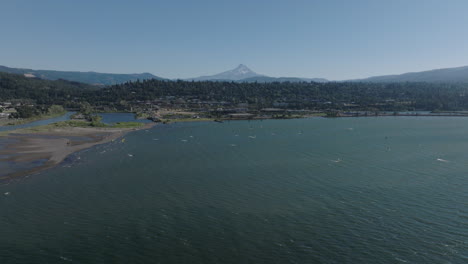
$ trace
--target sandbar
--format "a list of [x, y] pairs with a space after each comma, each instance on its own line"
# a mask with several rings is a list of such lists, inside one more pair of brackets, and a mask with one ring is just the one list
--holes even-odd
[[40, 131], [31, 133], [18, 133], [18, 131], [13, 131], [5, 136], [10, 141], [2, 148], [0, 148], [0, 162], [12, 162], [16, 164], [29, 163], [40, 160], [44, 161], [39, 165], [32, 168], [21, 170], [20, 169], [12, 173], [5, 175], [0, 175], [0, 181], [10, 180], [22, 176], [33, 174], [43, 170], [51, 168], [62, 162], [67, 156], [78, 151], [82, 150], [120, 138], [129, 132], [153, 127], [156, 123], [149, 123], [137, 128], [112, 128], [90, 127], [73, 127], [55, 128], [44, 131]]

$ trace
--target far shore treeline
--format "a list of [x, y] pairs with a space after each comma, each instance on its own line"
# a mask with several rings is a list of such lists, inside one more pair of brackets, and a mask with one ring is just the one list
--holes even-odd
[[83, 103], [89, 103], [92, 107], [106, 111], [133, 111], [138, 106], [150, 107], [163, 105], [170, 108], [187, 109], [226, 108], [238, 108], [257, 109], [272, 108], [319, 111], [413, 111], [417, 110], [434, 111], [455, 111], [468, 110], [468, 83], [373, 83], [351, 82], [331, 82], [327, 83], [301, 82], [246, 83], [205, 81], [201, 82], [185, 81], [149, 80], [129, 82], [112, 86], [98, 87], [92, 85], [63, 80], [52, 81], [25, 77], [21, 75], [5, 73], [0, 73], [0, 103], [11, 102], [29, 103], [39, 107], [48, 107], [54, 105], [60, 105], [67, 109], [79, 109]]

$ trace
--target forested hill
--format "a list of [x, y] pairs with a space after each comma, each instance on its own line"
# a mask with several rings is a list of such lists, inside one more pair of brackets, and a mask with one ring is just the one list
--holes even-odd
[[149, 79], [163, 79], [159, 77], [149, 73], [133, 74], [119, 74], [107, 73], [89, 72], [67, 71], [39, 70], [26, 69], [16, 68], [11, 68], [3, 66], [0, 66], [0, 72], [3, 72], [19, 74], [26, 74], [27, 76], [50, 80], [56, 80], [61, 79], [91, 84], [96, 85], [110, 85], [124, 83], [130, 81], [142, 80]]
[[96, 86], [82, 83], [63, 80], [57, 80], [53, 81], [49, 80], [44, 80], [36, 78], [29, 78], [19, 74], [13, 74], [0, 72], [0, 102], [17, 99], [20, 100], [31, 100], [39, 104], [48, 104], [52, 105], [55, 101], [60, 104], [68, 100], [73, 100], [72, 95], [79, 94], [85, 92], [93, 92], [97, 90]]
[[110, 86], [98, 89], [91, 85], [60, 80], [52, 81], [29, 78], [20, 75], [0, 73], [0, 102], [16, 99], [21, 100], [29, 100], [39, 104], [51, 105], [58, 104], [67, 107], [75, 107], [83, 102], [106, 109], [128, 110], [137, 105], [162, 105], [166, 107], [189, 108], [233, 108], [248, 105], [249, 110], [270, 107], [276, 107], [292, 109], [327, 110], [377, 110], [394, 111], [417, 110], [468, 110], [468, 84], [418, 83], [360, 83], [352, 82], [342, 83], [335, 82], [325, 83], [303, 82], [246, 83], [232, 82], [197, 82], [150, 80], [139, 81]]
[[423, 82], [428, 82], [451, 83], [468, 83], [468, 65], [463, 67], [438, 69], [427, 71], [406, 73], [398, 75], [391, 75], [377, 76], [359, 80], [355, 81], [364, 82]]
[[172, 82], [152, 80], [133, 82], [112, 86], [100, 91], [100, 93], [105, 93], [107, 98], [115, 101], [122, 97], [128, 100], [153, 100], [157, 98], [166, 97], [182, 98], [190, 100], [226, 102], [231, 104], [248, 103], [252, 106], [263, 107], [270, 107], [284, 104], [284, 107], [297, 109], [302, 108], [322, 110], [327, 109], [365, 109], [376, 108], [382, 110], [412, 110], [416, 109], [423, 110], [468, 110], [468, 84], [420, 83], [384, 83], [330, 82], [326, 83], [310, 82], [241, 83], [235, 82], [188, 82], [182, 81]]

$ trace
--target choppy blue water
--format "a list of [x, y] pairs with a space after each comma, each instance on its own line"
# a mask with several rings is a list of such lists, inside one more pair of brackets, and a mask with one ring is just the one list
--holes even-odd
[[161, 125], [147, 131], [138, 131], [127, 135], [125, 143], [115, 142], [99, 146], [76, 154], [61, 166], [0, 187], [0, 263], [318, 263], [468, 263], [468, 118], [412, 117], [278, 120], [248, 122], [192, 123]]

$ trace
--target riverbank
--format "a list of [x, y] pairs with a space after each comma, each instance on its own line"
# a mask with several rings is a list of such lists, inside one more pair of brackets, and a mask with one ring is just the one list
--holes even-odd
[[322, 117], [326, 117], [326, 113], [314, 113], [316, 114], [298, 115], [285, 115], [279, 116], [257, 115], [242, 115], [230, 117], [208, 118], [189, 118], [167, 119], [162, 119], [161, 122], [165, 124], [175, 123], [180, 122], [208, 122], [212, 121], [217, 122], [240, 121], [247, 121], [270, 120], [275, 120], [298, 119], [309, 118]]
[[13, 126], [22, 125], [38, 121], [55, 118], [58, 117], [65, 115], [68, 111], [64, 111], [62, 112], [53, 114], [41, 115], [29, 118], [21, 119], [10, 119], [6, 118], [0, 119], [0, 127], [5, 126]]
[[338, 118], [343, 117], [347, 118], [348, 117], [468, 117], [468, 112], [380, 112], [382, 113], [376, 112], [339, 112], [337, 113], [329, 113], [326, 117]]
[[[22, 176], [28, 175], [51, 168], [62, 162], [65, 158], [71, 154], [97, 145], [106, 143], [117, 139], [129, 132], [154, 127], [154, 123], [145, 124], [138, 127], [91, 127], [61, 126], [56, 124], [12, 131], [2, 135], [2, 138], [8, 140], [8, 142], [3, 149], [0, 149], [0, 162], [4, 162], [8, 164], [13, 164], [21, 169], [5, 175], [0, 175], [0, 180], [7, 180]], [[29, 169], [31, 164], [40, 164]]]

